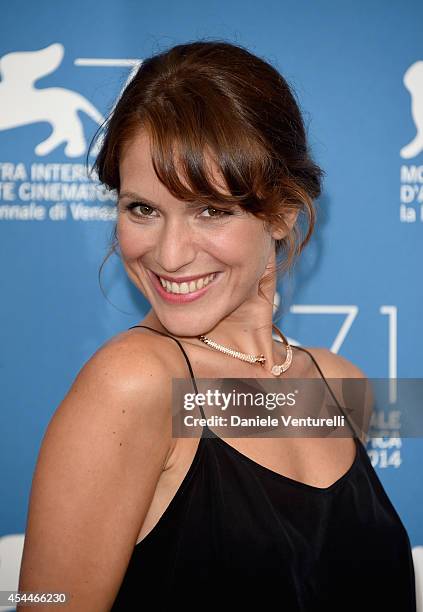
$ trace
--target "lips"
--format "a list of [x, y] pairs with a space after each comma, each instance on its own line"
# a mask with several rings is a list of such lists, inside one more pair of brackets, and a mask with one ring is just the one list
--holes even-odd
[[[177, 294], [169, 293], [163, 288], [157, 275], [150, 270], [146, 270], [156, 291], [162, 299], [168, 303], [177, 304], [181, 304], [188, 303], [200, 298], [211, 288], [216, 284], [222, 275], [222, 272], [216, 272], [213, 280], [208, 283], [208, 285], [191, 293], [183, 294]], [[199, 276], [187, 277], [181, 281], [184, 282], [188, 282], [186, 279], [195, 280], [205, 275], [197, 275]], [[171, 280], [178, 282], [175, 278]]]
[[185, 282], [189, 283], [189, 282], [198, 280], [198, 279], [207, 277], [209, 275], [214, 273], [215, 272], [211, 272], [207, 274], [201, 274], [193, 276], [183, 277], [178, 277], [172, 278], [165, 275], [157, 275], [155, 272], [154, 274], [160, 278], [160, 277], [171, 282], [175, 282], [179, 284]]

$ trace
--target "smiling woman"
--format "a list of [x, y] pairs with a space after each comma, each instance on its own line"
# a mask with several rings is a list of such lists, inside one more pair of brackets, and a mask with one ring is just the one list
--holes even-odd
[[[105, 134], [95, 165], [100, 180], [118, 196], [116, 225], [110, 253], [117, 248], [127, 276], [152, 306], [143, 320], [103, 344], [84, 366], [49, 424], [34, 477], [19, 588], [23, 590], [65, 591], [71, 595], [66, 610], [130, 612], [153, 602], [155, 607], [202, 605], [205, 596], [222, 605], [278, 602], [288, 612], [349, 611], [390, 609], [415, 611], [414, 574], [409, 537], [372, 466], [363, 443], [370, 418], [371, 396], [367, 393], [346, 407], [341, 378], [367, 379], [359, 367], [323, 348], [292, 347], [273, 321], [277, 276], [290, 269], [313, 233], [315, 217], [314, 200], [320, 195], [323, 172], [311, 159], [300, 109], [287, 82], [272, 65], [240, 46], [220, 41], [200, 41], [176, 46], [144, 60], [104, 126]], [[173, 382], [186, 377], [198, 399], [197, 379], [318, 379], [336, 411], [324, 434], [303, 427], [299, 436], [258, 436], [254, 429], [226, 442], [206, 423], [199, 437], [173, 437]], [[197, 416], [213, 424], [209, 408], [200, 404]], [[310, 400], [313, 411], [321, 407], [314, 391]], [[381, 581], [392, 586], [392, 590], [377, 588]]]
[[[122, 261], [130, 277], [149, 302], [162, 327], [179, 336], [196, 336], [204, 331], [204, 317], [207, 317], [206, 330], [212, 329], [250, 296], [270, 261], [274, 240], [282, 236], [282, 230], [276, 228], [271, 232], [267, 231], [262, 220], [235, 202], [201, 203], [201, 193], [188, 202], [173, 196], [157, 177], [154, 167], [150, 130], [138, 129], [132, 140], [125, 146], [119, 162], [122, 191], [119, 192], [117, 234]], [[221, 192], [229, 199], [230, 191], [223, 188], [221, 175], [217, 166], [210, 157], [208, 165], [209, 173], [213, 175], [215, 184], [221, 184]], [[201, 288], [191, 284], [195, 279], [201, 279]], [[202, 308], [197, 308], [195, 302], [201, 298]], [[175, 305], [185, 306], [178, 309]]]
[[[101, 182], [119, 194], [119, 212], [129, 207], [132, 219], [149, 224], [143, 237], [162, 230], [170, 210], [174, 214], [195, 210], [197, 237], [213, 236], [215, 250], [233, 238], [240, 245], [240, 233], [254, 228], [259, 231], [272, 226], [275, 256], [280, 258], [276, 268], [280, 273], [289, 270], [311, 237], [315, 221], [314, 200], [320, 195], [323, 170], [315, 164], [308, 149], [303, 121], [299, 107], [285, 79], [271, 65], [238, 46], [223, 42], [208, 44], [200, 42], [176, 47], [168, 52], [143, 61], [142, 66], [123, 93], [115, 110], [107, 122], [104, 143], [94, 166]], [[186, 226], [173, 225], [173, 241], [181, 231], [186, 243], [178, 249], [195, 248], [190, 234], [185, 234]], [[262, 286], [273, 281], [274, 274], [270, 264], [267, 277], [259, 280], [259, 294], [263, 296]], [[172, 263], [165, 261], [168, 271], [182, 266], [171, 252]], [[122, 251], [122, 241], [117, 238], [117, 227], [109, 255], [119, 246]], [[202, 274], [215, 270], [190, 268], [189, 273]], [[242, 239], [247, 246], [250, 233]], [[265, 232], [261, 239], [269, 239], [269, 232]]]

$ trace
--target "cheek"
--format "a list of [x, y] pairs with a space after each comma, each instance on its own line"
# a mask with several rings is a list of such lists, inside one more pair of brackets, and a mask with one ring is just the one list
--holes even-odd
[[265, 239], [265, 233], [262, 229], [259, 222], [242, 217], [229, 221], [222, 226], [217, 226], [214, 230], [210, 232], [209, 236], [203, 236], [203, 239], [206, 238], [207, 243], [215, 243], [216, 247], [233, 252], [237, 251], [242, 252], [254, 251], [261, 242], [262, 244]]
[[148, 248], [146, 234], [139, 230], [141, 229], [135, 225], [127, 223], [124, 219], [118, 221], [117, 226], [117, 235], [121, 252], [123, 257], [128, 260], [135, 259], [143, 255], [143, 254]]
[[245, 223], [238, 226], [235, 231], [225, 232], [211, 240], [203, 242], [203, 248], [214, 255], [223, 262], [230, 266], [242, 269], [245, 274], [251, 276], [255, 276], [263, 271], [269, 258], [272, 241], [269, 233], [264, 231], [260, 225], [253, 223], [251, 224]]

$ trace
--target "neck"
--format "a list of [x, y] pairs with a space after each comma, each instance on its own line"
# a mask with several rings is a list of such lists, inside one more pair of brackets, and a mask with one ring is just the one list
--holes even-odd
[[[238, 320], [224, 320], [209, 330], [204, 330], [203, 335], [226, 348], [255, 356], [263, 355], [266, 363], [262, 366], [258, 363], [252, 367], [263, 368], [269, 372], [275, 363], [279, 364], [285, 361], [287, 354], [286, 346], [275, 331], [276, 342], [273, 338], [272, 318], [270, 312], [259, 321], [255, 316], [254, 323]], [[152, 309], [142, 323], [164, 333], [170, 333], [159, 321]], [[171, 334], [180, 341], [212, 351], [217, 350], [205, 345], [197, 336], [184, 336]], [[228, 355], [227, 359], [234, 359]]]

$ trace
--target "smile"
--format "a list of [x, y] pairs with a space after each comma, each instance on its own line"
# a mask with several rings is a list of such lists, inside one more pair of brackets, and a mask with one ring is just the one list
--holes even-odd
[[147, 270], [153, 285], [159, 295], [166, 301], [172, 303], [184, 303], [192, 301], [199, 298], [204, 295], [217, 280], [221, 276], [221, 272], [215, 272], [189, 281], [181, 282], [170, 281], [157, 275], [150, 270]]
[[178, 283], [173, 281], [172, 282], [159, 276], [160, 282], [163, 288], [165, 288], [167, 292], [175, 294], [185, 294], [192, 293], [206, 286], [214, 279], [215, 273], [211, 274], [198, 279], [187, 282]]

